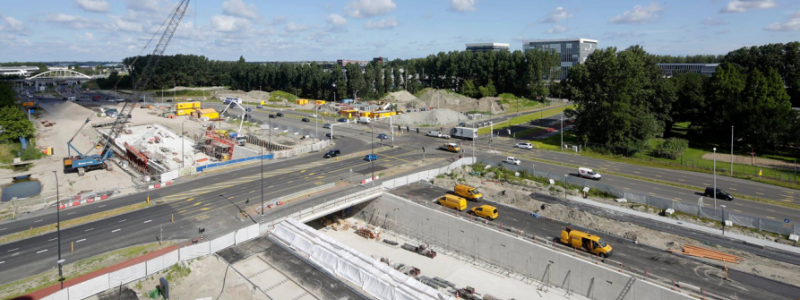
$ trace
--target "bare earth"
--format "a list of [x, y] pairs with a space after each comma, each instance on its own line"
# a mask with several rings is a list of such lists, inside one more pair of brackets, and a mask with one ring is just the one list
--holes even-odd
[[[792, 169], [796, 167], [796, 164], [779, 160], [765, 158], [755, 157], [754, 159], [749, 156], [734, 155], [734, 163], [749, 165], [755, 165], [773, 168]], [[731, 155], [727, 154], [721, 154], [717, 153], [716, 158], [717, 162], [731, 162]], [[707, 153], [702, 156], [702, 159], [711, 161], [714, 160], [714, 153]]]

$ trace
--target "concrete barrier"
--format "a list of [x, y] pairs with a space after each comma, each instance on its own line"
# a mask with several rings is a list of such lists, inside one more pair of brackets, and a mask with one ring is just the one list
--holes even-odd
[[[616, 271], [601, 264], [597, 264], [574, 258], [568, 255], [514, 236], [503, 234], [495, 230], [431, 209], [419, 209], [419, 204], [385, 193], [383, 196], [365, 205], [356, 216], [364, 220], [370, 220], [374, 225], [407, 235], [446, 249], [534, 279], [550, 286], [560, 288], [591, 299], [616, 299], [630, 282], [630, 288], [624, 299], [644, 299], [665, 300], [692, 299], [687, 296], [641, 280], [631, 281], [631, 276]], [[392, 212], [387, 218], [386, 212]]]

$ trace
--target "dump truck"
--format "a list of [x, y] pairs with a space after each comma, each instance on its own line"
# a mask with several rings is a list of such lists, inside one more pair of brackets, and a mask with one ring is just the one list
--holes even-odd
[[604, 258], [610, 257], [612, 254], [612, 247], [604, 241], [598, 236], [572, 229], [568, 227], [566, 229], [561, 231], [560, 239], [556, 237], [556, 241], [571, 247], [581, 249]]
[[462, 127], [456, 127], [452, 129], [451, 128], [450, 136], [454, 138], [467, 139], [472, 140], [478, 137], [478, 130], [474, 128]]
[[453, 143], [444, 143], [446, 144], [442, 144], [439, 148], [440, 149], [451, 152], [457, 153], [461, 151], [461, 149], [457, 144]]

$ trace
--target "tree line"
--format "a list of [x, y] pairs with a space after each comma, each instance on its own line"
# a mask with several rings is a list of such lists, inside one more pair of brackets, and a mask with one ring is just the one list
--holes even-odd
[[619, 51], [615, 48], [599, 49], [590, 55], [585, 63], [572, 68], [562, 86], [572, 100], [577, 104], [577, 108], [567, 114], [576, 118], [575, 130], [579, 143], [589, 147], [598, 145], [617, 153], [631, 153], [648, 149], [650, 139], [662, 135], [670, 137], [674, 123], [691, 122], [687, 135], [689, 139], [702, 144], [729, 145], [733, 128], [735, 145], [749, 150], [751, 146], [761, 151], [773, 152], [800, 141], [800, 115], [792, 109], [791, 84], [787, 88], [786, 83], [798, 81], [796, 69], [800, 62], [797, 51], [798, 42], [739, 49], [727, 54], [711, 78], [692, 73], [680, 73], [665, 79], [657, 65], [658, 57], [647, 53], [638, 45]]
[[[384, 63], [371, 62], [364, 68], [354, 64], [343, 66], [336, 65], [330, 70], [315, 63], [305, 64], [284, 63], [276, 64], [248, 64], [243, 57], [236, 61], [218, 61], [195, 55], [162, 56], [145, 89], [155, 90], [177, 86], [228, 86], [232, 89], [273, 91], [278, 90], [296, 94], [300, 97], [333, 100], [335, 92], [337, 99], [357, 97], [367, 99], [377, 99], [389, 92], [405, 90], [413, 94], [428, 87], [454, 90], [473, 97], [492, 96], [502, 93], [509, 93], [527, 97], [544, 96], [548, 94], [546, 78], [552, 78], [560, 64], [558, 54], [544, 51], [487, 52], [453, 51], [417, 59], [403, 60], [398, 59]], [[139, 57], [124, 58], [123, 65], [131, 66], [130, 75], [121, 76], [113, 72], [108, 78], [97, 81], [101, 88], [130, 88], [134, 77], [139, 76], [149, 57]]]
[[16, 141], [21, 137], [29, 138], [33, 136], [35, 130], [32, 122], [28, 120], [26, 115], [15, 102], [17, 99], [17, 93], [14, 91], [13, 86], [10, 82], [0, 82], [0, 142]]

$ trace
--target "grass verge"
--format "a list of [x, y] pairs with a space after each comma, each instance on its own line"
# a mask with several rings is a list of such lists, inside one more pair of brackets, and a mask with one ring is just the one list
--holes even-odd
[[[138, 210], [150, 205], [142, 201], [142, 203], [133, 204], [115, 209], [101, 212], [82, 217], [61, 222], [62, 229], [64, 229], [80, 225], [94, 221]], [[14, 233], [2, 236], [0, 236], [0, 244], [8, 243], [11, 242], [56, 231], [56, 223], [33, 228], [29, 230]]]
[[[495, 124], [493, 128], [496, 130], [506, 128], [508, 127], [510, 121], [511, 126], [527, 123], [533, 120], [544, 118], [559, 114], [566, 109], [574, 109], [576, 105], [569, 105], [543, 110], [540, 114], [533, 113], [515, 117], [511, 118], [509, 122], [499, 122]], [[478, 135], [484, 134], [488, 134], [490, 130], [489, 126], [478, 129]]]
[[[163, 247], [158, 245], [158, 243], [153, 243], [129, 247], [102, 254], [72, 263], [63, 266], [63, 274], [66, 279], [71, 279], [108, 267], [171, 245], [173, 243], [166, 241]], [[52, 285], [58, 283], [58, 269], [53, 269], [42, 273], [25, 278], [0, 286], [0, 298], [5, 299], [9, 299], [35, 291]]]

